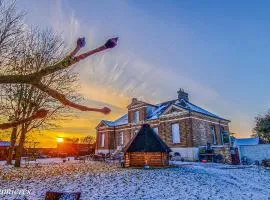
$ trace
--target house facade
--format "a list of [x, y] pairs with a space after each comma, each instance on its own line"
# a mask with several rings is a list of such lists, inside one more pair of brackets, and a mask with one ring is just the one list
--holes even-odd
[[177, 152], [181, 154], [181, 156], [188, 160], [193, 160], [197, 159], [199, 146], [204, 146], [208, 143], [214, 146], [220, 147], [229, 142], [229, 120], [220, 117], [190, 102], [188, 93], [181, 89], [178, 92], [178, 98], [155, 105], [133, 98], [131, 102], [127, 107], [127, 114], [114, 121], [102, 120], [96, 128], [97, 134], [96, 153], [112, 153], [116, 151], [121, 151], [135, 135], [144, 123], [150, 124], [150, 125], [165, 143], [170, 147], [173, 152]]

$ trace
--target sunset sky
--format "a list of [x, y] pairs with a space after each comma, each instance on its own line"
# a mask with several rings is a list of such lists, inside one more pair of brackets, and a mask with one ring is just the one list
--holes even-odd
[[251, 1], [204, 1], [200, 5], [199, 1], [157, 1], [152, 0], [126, 1], [93, 0], [89, 1], [66, 0], [62, 1], [50, 0], [42, 1], [30, 0], [24, 1], [17, 1], [19, 9], [27, 11], [26, 20], [27, 24], [44, 28], [50, 28], [63, 35], [69, 49], [74, 48], [74, 43], [78, 37], [85, 36], [87, 41], [86, 50], [104, 43], [107, 39], [113, 36], [119, 36], [120, 40], [119, 44], [115, 49], [96, 55], [77, 65], [76, 69], [80, 74], [81, 94], [87, 99], [85, 104], [100, 107], [108, 104], [112, 109], [112, 113], [106, 117], [101, 114], [76, 112], [72, 120], [64, 122], [60, 128], [43, 132], [41, 145], [46, 146], [56, 145], [56, 137], [79, 137], [95, 133], [95, 127], [101, 119], [114, 119], [124, 114], [131, 97], [137, 97], [142, 100], [152, 103], [156, 103], [178, 97], [176, 92], [180, 87], [188, 91], [192, 102], [232, 121], [230, 129], [240, 137], [248, 137], [252, 132], [254, 117], [258, 114], [262, 114], [270, 108], [270, 94], [268, 88], [270, 84], [270, 18], [268, 1], [255, 2]]

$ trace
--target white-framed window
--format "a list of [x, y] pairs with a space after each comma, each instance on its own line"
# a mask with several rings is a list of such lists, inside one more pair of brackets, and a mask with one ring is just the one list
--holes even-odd
[[181, 142], [180, 138], [181, 136], [180, 130], [179, 123], [174, 123], [176, 124], [172, 124], [172, 140], [174, 144], [177, 144]]
[[105, 134], [103, 132], [101, 135], [101, 147], [104, 147], [105, 145]]
[[134, 114], [134, 122], [137, 123], [139, 122], [139, 111], [135, 111]]
[[216, 145], [217, 143], [217, 138], [215, 126], [211, 126], [211, 132], [213, 144]]
[[153, 128], [154, 132], [158, 135], [158, 127], [154, 127], [156, 128]]
[[120, 145], [124, 145], [124, 133], [122, 132], [120, 132]]

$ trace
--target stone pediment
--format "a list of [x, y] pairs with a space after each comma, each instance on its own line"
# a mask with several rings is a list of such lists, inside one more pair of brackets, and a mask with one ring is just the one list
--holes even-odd
[[133, 98], [131, 103], [127, 106], [128, 109], [139, 108], [144, 106], [151, 105], [147, 103], [139, 100], [135, 98]]
[[163, 113], [162, 116], [164, 115], [179, 114], [183, 114], [188, 112], [187, 110], [179, 107], [175, 105], [172, 105], [166, 109]]
[[108, 126], [103, 120], [101, 121], [100, 122], [96, 127], [96, 129], [100, 129], [108, 127]]

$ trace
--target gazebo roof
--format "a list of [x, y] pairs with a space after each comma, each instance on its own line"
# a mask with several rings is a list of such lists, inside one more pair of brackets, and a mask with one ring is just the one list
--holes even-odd
[[143, 124], [140, 130], [139, 131], [127, 145], [124, 149], [124, 152], [171, 152], [171, 150], [166, 144], [154, 131], [150, 126], [149, 124]]

